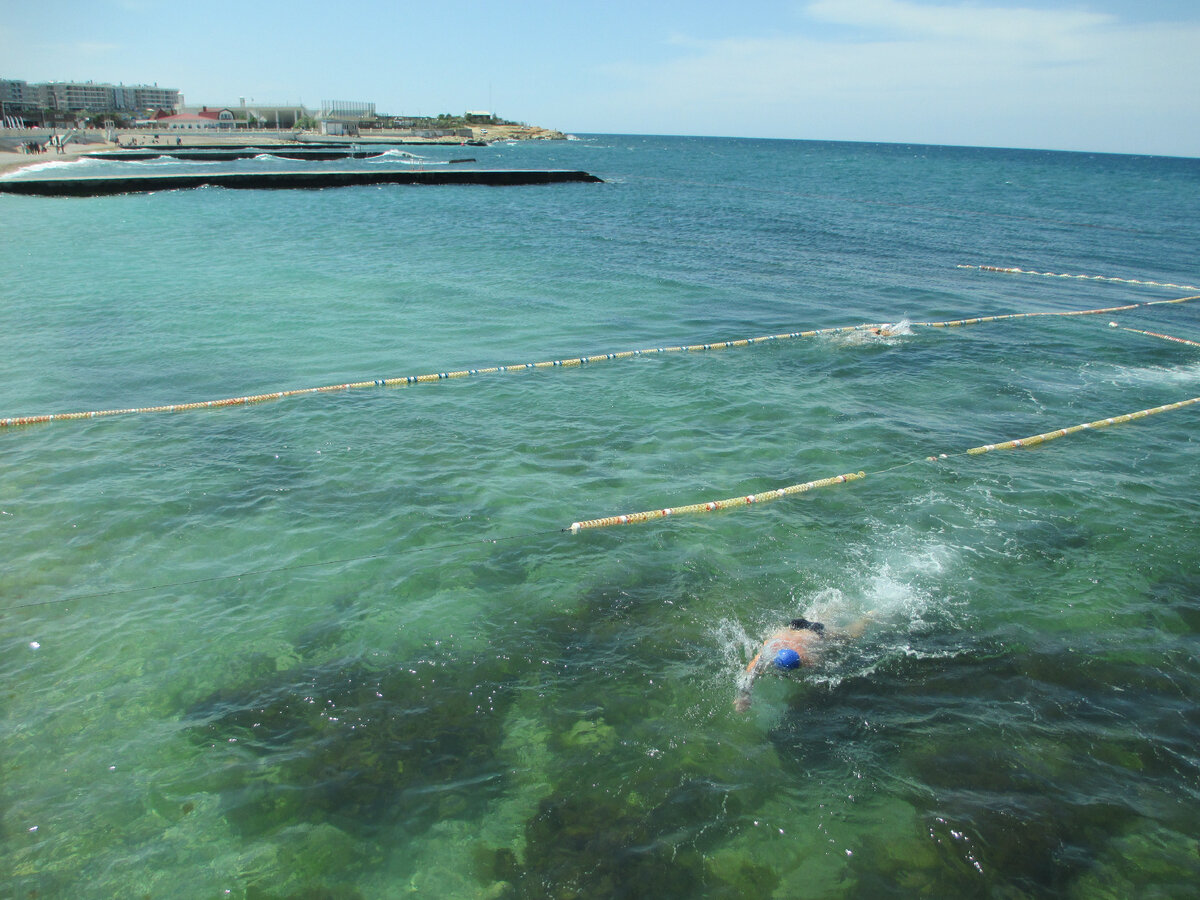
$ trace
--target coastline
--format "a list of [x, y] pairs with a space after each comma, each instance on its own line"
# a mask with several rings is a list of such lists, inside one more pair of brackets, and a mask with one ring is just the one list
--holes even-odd
[[[61, 153], [54, 151], [38, 154], [24, 154], [16, 148], [25, 141], [46, 141], [50, 135], [36, 133], [6, 132], [0, 145], [0, 177], [27, 167], [57, 161], [63, 162], [77, 160], [81, 155], [98, 151], [137, 147], [146, 149], [221, 144], [233, 146], [302, 146], [308, 143], [344, 144], [348, 145], [397, 144], [440, 146], [461, 142], [442, 138], [427, 138], [396, 131], [385, 131], [352, 137], [289, 132], [265, 134], [208, 132], [183, 134], [146, 131], [128, 131], [120, 133], [116, 143], [88, 133], [86, 143], [70, 142]], [[565, 140], [567, 135], [554, 130], [530, 126], [492, 126], [488, 128], [473, 127], [471, 140], [493, 142], [537, 140]]]

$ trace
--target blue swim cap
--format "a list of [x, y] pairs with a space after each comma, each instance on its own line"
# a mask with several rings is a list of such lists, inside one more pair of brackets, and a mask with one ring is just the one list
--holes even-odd
[[781, 669], [794, 669], [799, 667], [801, 663], [801, 657], [796, 650], [789, 648], [784, 648], [779, 650], [774, 659], [774, 664]]

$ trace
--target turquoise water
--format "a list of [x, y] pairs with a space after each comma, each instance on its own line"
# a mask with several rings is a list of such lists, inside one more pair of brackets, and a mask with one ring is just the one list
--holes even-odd
[[[1, 895], [17, 897], [632, 897], [1189, 896], [1200, 874], [1195, 812], [1200, 793], [1200, 474], [1196, 406], [1022, 450], [968, 458], [965, 449], [1200, 396], [1200, 351], [1108, 324], [1200, 340], [1200, 301], [1084, 317], [1022, 319], [870, 339], [843, 335], [307, 396], [249, 406], [61, 422], [0, 430]], [[1200, 160], [900, 146], [594, 136], [578, 141], [471, 149], [483, 165], [588, 169], [607, 183], [511, 188], [389, 186], [304, 192], [202, 190], [91, 199], [0, 198], [0, 417], [213, 400], [286, 389], [875, 322], [1098, 308], [1181, 297], [1200, 291], [981, 272], [957, 265], [992, 265], [1197, 285]], [[839, 628], [868, 616], [867, 631], [792, 678], [764, 678], [747, 715], [732, 711], [738, 674], [764, 636], [799, 614]], [[862, 469], [867, 479], [743, 509], [570, 535], [572, 521], [738, 496]]]

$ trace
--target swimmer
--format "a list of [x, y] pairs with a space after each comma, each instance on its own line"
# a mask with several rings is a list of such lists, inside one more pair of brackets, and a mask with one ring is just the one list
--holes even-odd
[[824, 625], [801, 618], [791, 620], [788, 626], [774, 633], [765, 640], [761, 650], [748, 665], [739, 680], [738, 692], [734, 702], [735, 711], [744, 712], [751, 704], [751, 693], [754, 681], [763, 674], [773, 670], [783, 673], [798, 669], [802, 666], [814, 664], [823, 644], [835, 640], [859, 638], [866, 626], [867, 618], [861, 620], [842, 633], [835, 635], [827, 634]]
[[889, 337], [911, 335], [912, 331], [908, 319], [903, 319], [893, 324], [884, 324], [874, 328], [868, 329], [870, 334], [881, 337]]
[[837, 343], [848, 345], [862, 345], [880, 342], [886, 344], [891, 344], [893, 339], [911, 335], [912, 331], [907, 318], [894, 323], [886, 323], [875, 325], [860, 325], [849, 331], [835, 336], [833, 340]]

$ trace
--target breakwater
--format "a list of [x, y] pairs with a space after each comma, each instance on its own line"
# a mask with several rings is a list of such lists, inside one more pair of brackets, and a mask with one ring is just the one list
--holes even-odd
[[192, 161], [231, 161], [254, 158], [263, 154], [290, 160], [327, 161], [346, 159], [363, 159], [379, 157], [386, 153], [386, 148], [367, 150], [354, 150], [347, 148], [320, 148], [254, 147], [219, 149], [176, 147], [172, 148], [150, 147], [145, 149], [108, 151], [98, 151], [80, 154], [87, 158], [105, 161], [142, 161], [167, 157], [174, 159]]
[[132, 176], [51, 177], [14, 179], [0, 182], [0, 193], [61, 197], [104, 196], [214, 186], [238, 189], [309, 189], [386, 184], [508, 186], [578, 182], [599, 183], [602, 179], [583, 171], [553, 170], [515, 170], [455, 169], [450, 170], [366, 171], [362, 170], [231, 173], [147, 174]]

